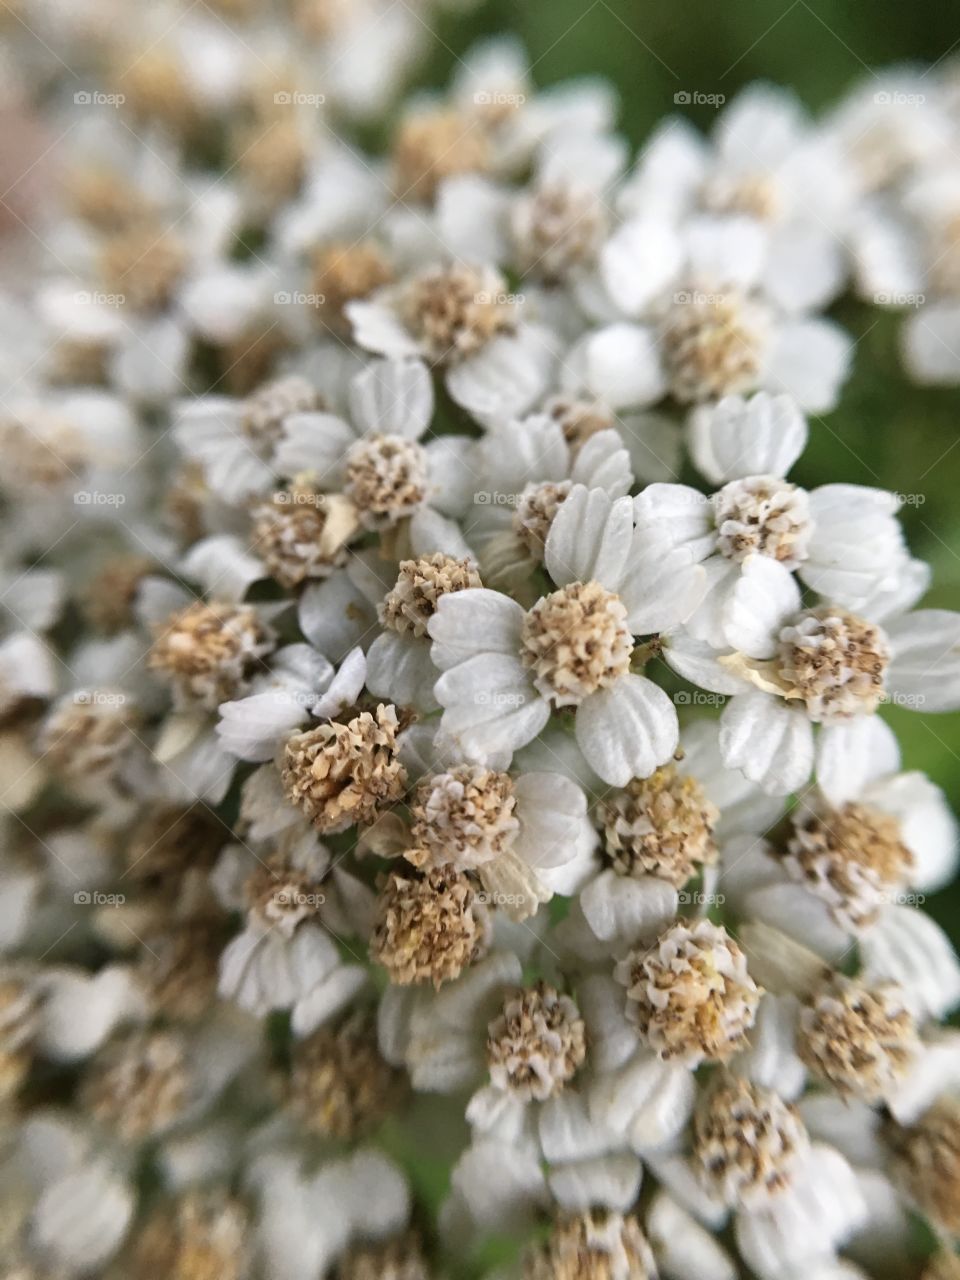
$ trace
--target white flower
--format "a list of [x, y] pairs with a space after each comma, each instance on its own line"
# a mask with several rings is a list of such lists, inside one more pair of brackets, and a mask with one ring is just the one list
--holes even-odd
[[[859, 615], [826, 603], [801, 612], [799, 591], [791, 576], [759, 555], [748, 562], [738, 583], [737, 608], [731, 611], [725, 635], [734, 652], [725, 655], [681, 636], [671, 641], [664, 656], [679, 673], [718, 693], [733, 694], [721, 719], [721, 746], [726, 766], [742, 769], [746, 776], [774, 795], [802, 788], [815, 765], [818, 780], [826, 777], [826, 769], [857, 769], [875, 709], [885, 698], [914, 709], [945, 712], [960, 703], [960, 616], [940, 609], [907, 611], [924, 584], [914, 582], [913, 562], [901, 563], [900, 582], [889, 592], [878, 594]], [[814, 725], [820, 727], [815, 753]]]
[[784, 306], [763, 289], [764, 234], [752, 219], [699, 213], [679, 225], [659, 213], [643, 214], [621, 224], [601, 251], [599, 273], [603, 291], [592, 309], [602, 324], [575, 343], [564, 365], [563, 384], [567, 391], [584, 390], [607, 401], [614, 409], [651, 405], [668, 395], [681, 404], [697, 404], [756, 389], [790, 393], [803, 409], [822, 413], [833, 407], [848, 370], [852, 348], [848, 336], [833, 323]]
[[322, 927], [305, 921], [288, 938], [282, 931], [251, 920], [245, 929], [232, 940], [221, 957], [219, 991], [221, 996], [260, 1018], [275, 1009], [291, 1009], [292, 1024], [297, 1034], [306, 1035], [345, 1007], [366, 981], [366, 970], [359, 965], [343, 964], [333, 941]]
[[555, 359], [554, 338], [540, 326], [524, 324], [520, 303], [508, 291], [506, 282], [494, 268], [453, 265], [431, 267], [401, 285], [388, 287], [368, 301], [348, 303], [346, 311], [354, 326], [355, 341], [365, 349], [393, 359], [419, 357], [446, 368], [445, 382], [451, 397], [481, 422], [525, 412], [547, 391]]
[[734, 396], [695, 413], [692, 425], [695, 461], [711, 479], [726, 481], [720, 490], [708, 496], [686, 485], [651, 484], [634, 499], [638, 528], [644, 532], [638, 548], [639, 563], [653, 565], [682, 547], [690, 564], [684, 575], [691, 578], [699, 565], [706, 575], [702, 601], [683, 627], [688, 635], [717, 647], [742, 647], [744, 630], [759, 614], [751, 575], [758, 558], [764, 559], [761, 591], [769, 591], [779, 575], [785, 581], [793, 571], [805, 585], [835, 603], [855, 611], [870, 607], [879, 594], [896, 589], [909, 563], [900, 528], [894, 517], [899, 501], [895, 494], [860, 486], [829, 484], [808, 492], [783, 478], [806, 440], [806, 425], [791, 399], [759, 393], [748, 402]]
[[308, 645], [296, 644], [281, 648], [271, 660], [269, 672], [253, 678], [250, 694], [239, 700], [220, 703], [216, 731], [220, 741], [231, 754], [242, 760], [261, 762], [271, 759], [277, 747], [288, 735], [311, 718], [332, 718], [355, 703], [364, 685], [366, 666], [362, 650], [352, 650], [338, 670]]
[[[649, 680], [630, 671], [633, 635], [653, 630], [648, 620], [653, 575], [634, 569], [632, 505], [627, 497], [612, 501], [602, 490], [573, 489], [554, 520], [545, 546], [545, 564], [558, 589], [526, 612], [512, 599], [482, 588], [444, 597], [430, 626], [435, 664], [443, 671], [434, 691], [444, 710], [443, 729], [456, 740], [466, 757], [479, 759], [521, 748], [545, 726], [553, 707], [574, 707], [576, 737], [586, 761], [605, 782], [622, 786], [632, 777], [645, 777], [672, 755], [677, 743], [677, 714], [667, 695]], [[665, 607], [682, 621], [690, 606], [683, 595]]]

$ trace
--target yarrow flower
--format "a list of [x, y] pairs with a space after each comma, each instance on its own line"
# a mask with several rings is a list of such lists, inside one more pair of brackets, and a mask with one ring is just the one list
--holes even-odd
[[875, 367], [888, 309], [912, 307], [901, 341], [906, 371], [922, 384], [958, 381], [960, 212], [954, 69], [884, 72], [819, 118], [783, 89], [754, 85], [718, 108], [707, 136], [674, 114], [630, 152], [611, 85], [594, 76], [540, 90], [524, 48], [507, 34], [461, 50], [450, 86], [430, 89], [436, 27], [462, 30], [435, 0], [332, 0], [168, 2], [118, 19], [110, 0], [57, 10], [20, 0], [6, 5], [3, 108], [26, 148], [39, 116], [42, 142], [21, 173], [6, 172], [9, 291], [0, 296], [2, 562], [0, 566], [0, 1097], [4, 1275], [109, 1280], [429, 1280], [498, 1264], [497, 1280], [858, 1280], [870, 1274], [955, 1276], [960, 1193], [960, 959], [925, 900], [955, 879], [959, 832], [944, 791], [896, 741], [901, 714], [960, 710], [960, 615], [924, 598], [932, 571], [909, 547], [918, 530], [946, 544], [941, 508], [912, 492], [914, 421], [898, 423], [895, 450], [862, 447], [893, 374]]

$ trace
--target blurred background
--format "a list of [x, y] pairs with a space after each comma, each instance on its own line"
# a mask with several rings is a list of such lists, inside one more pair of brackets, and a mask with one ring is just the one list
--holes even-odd
[[[622, 101], [621, 129], [638, 148], [663, 117], [679, 109], [707, 132], [717, 111], [708, 105], [675, 107], [675, 94], [689, 92], [733, 98], [744, 85], [764, 79], [793, 90], [810, 110], [830, 109], [850, 87], [882, 68], [905, 63], [942, 72], [954, 59], [960, 76], [960, 24], [956, 7], [933, 0], [917, 0], [907, 5], [878, 0], [868, 6], [843, 0], [742, 0], [722, 6], [712, 0], [489, 0], [472, 13], [440, 20], [435, 55], [421, 70], [421, 84], [442, 87], [471, 42], [498, 32], [515, 32], [527, 46], [535, 80], [542, 85], [586, 73], [610, 77]], [[913, 551], [933, 565], [934, 583], [924, 605], [960, 610], [960, 390], [916, 388], [904, 377], [898, 351], [899, 316], [844, 299], [831, 312], [857, 339], [854, 371], [836, 412], [811, 422], [810, 445], [792, 477], [807, 487], [833, 480], [879, 486], [911, 496], [901, 516]], [[945, 789], [956, 812], [960, 814], [960, 715], [926, 715], [890, 706], [883, 711], [900, 738], [905, 767], [923, 770]], [[960, 889], [960, 884], [930, 900], [928, 907], [960, 945]]]

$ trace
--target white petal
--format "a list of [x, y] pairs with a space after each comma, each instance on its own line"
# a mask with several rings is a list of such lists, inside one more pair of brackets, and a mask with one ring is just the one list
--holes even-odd
[[631, 555], [628, 570], [618, 592], [628, 611], [628, 624], [633, 634], [642, 635], [673, 631], [690, 620], [702, 603], [709, 584], [708, 572], [702, 564], [691, 563], [686, 548], [681, 547], [675, 550]]
[[649, 875], [638, 879], [616, 875], [615, 871], [608, 868], [583, 889], [580, 895], [580, 905], [586, 919], [597, 938], [611, 942], [616, 948], [651, 943], [677, 915], [678, 891], [666, 881]]
[[513, 848], [534, 869], [546, 869], [562, 866], [577, 854], [579, 841], [587, 818], [587, 803], [583, 792], [577, 784], [559, 774], [530, 772], [516, 778], [514, 786], [520, 829]]
[[96, 1160], [65, 1174], [42, 1192], [33, 1210], [30, 1225], [30, 1234], [36, 1248], [77, 1274], [85, 1274], [99, 1269], [118, 1248], [126, 1233], [134, 1212], [135, 1200], [133, 1189], [111, 1169], [107, 1160]]
[[356, 301], [347, 303], [344, 310], [353, 327], [353, 339], [358, 345], [383, 356], [400, 359], [420, 356], [421, 352], [419, 345], [403, 326], [392, 307], [387, 302], [380, 300]]
[[434, 399], [432, 382], [426, 366], [419, 360], [379, 360], [373, 362], [350, 382], [349, 399], [352, 418], [362, 433], [398, 435], [410, 439], [418, 439], [429, 425], [433, 411]]
[[684, 255], [683, 243], [672, 225], [658, 219], [638, 219], [624, 222], [605, 243], [600, 255], [600, 274], [608, 293], [623, 313], [629, 316], [637, 316], [670, 284], [682, 267]]
[[904, 359], [908, 372], [915, 381], [923, 385], [954, 386], [960, 382], [960, 306], [941, 304], [925, 306], [907, 319], [902, 332]]
[[960, 1002], [960, 965], [949, 939], [930, 916], [909, 905], [891, 905], [882, 910], [875, 924], [860, 940], [863, 979], [868, 983], [895, 982], [900, 984], [918, 1017], [941, 1018]]
[[661, 1191], [656, 1196], [647, 1214], [646, 1231], [657, 1257], [660, 1268], [667, 1280], [736, 1280], [737, 1272], [732, 1262], [713, 1236], [667, 1194]]
[[514, 335], [496, 337], [478, 353], [450, 369], [447, 375], [447, 387], [452, 398], [482, 422], [502, 417], [523, 414], [540, 398], [548, 387], [555, 358], [552, 348], [553, 340], [546, 332], [524, 326]]
[[822, 727], [817, 741], [816, 772], [818, 786], [833, 806], [838, 808], [859, 796], [868, 782], [896, 772], [900, 764], [900, 753], [895, 734], [879, 716], [863, 716], [844, 723]]
[[592, 334], [569, 354], [568, 364], [581, 370], [580, 379], [585, 390], [604, 400], [615, 410], [649, 405], [660, 399], [666, 391], [666, 384], [653, 332], [647, 328], [626, 324], [613, 324]]
[[221, 704], [216, 732], [224, 749], [239, 759], [255, 762], [263, 762], [271, 759], [279, 742], [306, 721], [309, 715], [307, 703], [303, 696], [287, 689], [276, 689]]
[[72, 1060], [87, 1056], [98, 1048], [118, 1025], [126, 1020], [141, 1021], [146, 1013], [143, 994], [127, 967], [112, 964], [91, 976], [81, 971], [52, 969], [42, 980], [45, 993], [38, 1041], [46, 1054], [55, 1059]]
[[776, 654], [779, 633], [790, 617], [798, 612], [801, 600], [799, 588], [789, 570], [769, 556], [753, 555], [745, 561], [724, 605], [722, 619], [724, 638], [729, 646], [750, 657], [760, 659], [771, 658]]
[[789, 393], [804, 411], [816, 413], [828, 412], [836, 406], [840, 389], [847, 376], [852, 356], [852, 341], [844, 331], [829, 321], [803, 319], [784, 324], [777, 334], [768, 358], [764, 378], [765, 383], [772, 391]]
[[706, 478], [717, 484], [752, 475], [785, 476], [805, 448], [808, 430], [803, 414], [790, 396], [758, 392], [748, 400], [735, 396], [725, 398], [715, 405], [700, 407], [693, 412], [690, 422], [690, 448], [695, 465]]
[[281, 438], [275, 450], [274, 462], [278, 474], [292, 476], [302, 472], [310, 474], [320, 486], [326, 489], [338, 488], [343, 481], [343, 463], [344, 455], [357, 438], [354, 430], [347, 422], [333, 414], [315, 411], [291, 413], [284, 421]]
[[551, 1169], [546, 1178], [555, 1200], [565, 1209], [583, 1211], [594, 1206], [610, 1209], [617, 1212], [626, 1212], [634, 1203], [638, 1195], [642, 1174], [641, 1162], [634, 1156], [623, 1153], [578, 1162]]
[[478, 654], [493, 653], [513, 656], [520, 652], [520, 637], [525, 611], [507, 595], [484, 588], [471, 588], [464, 591], [446, 594], [440, 598], [436, 612], [427, 627], [433, 641], [432, 658], [439, 670], [444, 671]]
[[611, 590], [616, 590], [621, 581], [631, 545], [633, 521], [632, 501], [626, 497], [611, 499], [604, 490], [575, 485], [561, 505], [552, 523], [545, 545], [545, 563], [548, 573], [559, 587], [575, 582], [597, 582]]
[[960, 708], [960, 613], [932, 609], [916, 611], [885, 624], [892, 656], [887, 679], [888, 685], [900, 699], [909, 698], [918, 709], [934, 712], [952, 711]]
[[665, 647], [663, 657], [670, 667], [687, 680], [705, 690], [724, 695], [742, 694], [750, 687], [745, 680], [732, 672], [729, 667], [718, 660], [723, 654], [709, 645], [681, 633], [670, 637], [669, 644]]
[[436, 710], [439, 705], [433, 693], [433, 686], [439, 674], [431, 659], [429, 641], [390, 631], [383, 631], [373, 642], [367, 656], [367, 686], [374, 695], [391, 701], [399, 705], [415, 707], [426, 712]]
[[625, 786], [632, 777], [645, 778], [671, 757], [677, 746], [679, 731], [676, 709], [667, 694], [646, 677], [628, 673], [609, 688], [590, 695], [577, 709], [575, 727], [577, 741], [587, 761], [602, 780], [614, 786]]
[[225, 534], [208, 537], [196, 543], [183, 558], [180, 568], [185, 576], [200, 583], [206, 593], [215, 599], [226, 601], [242, 601], [250, 584], [266, 576], [266, 571], [260, 561], [248, 552], [238, 537]]
[[571, 472], [571, 478], [575, 484], [582, 484], [589, 488], [603, 488], [610, 497], [619, 497], [629, 492], [633, 482], [629, 456], [617, 431], [612, 428], [597, 432], [586, 441], [577, 453]]
[[365, 593], [358, 588], [347, 573], [341, 571], [334, 574], [324, 582], [309, 585], [302, 594], [298, 608], [298, 620], [302, 633], [318, 650], [332, 661], [337, 662], [369, 633], [374, 631], [376, 624], [376, 613]]
[[809, 778], [813, 763], [813, 731], [805, 714], [760, 691], [735, 695], [724, 710], [721, 720], [720, 745], [725, 765], [729, 768], [737, 768], [769, 794], [787, 794], [800, 788]]
[[536, 693], [529, 681], [527, 672], [518, 659], [510, 655], [483, 653], [455, 666], [440, 676], [434, 688], [435, 697], [445, 709], [442, 721], [443, 732], [453, 738], [467, 758], [483, 761], [492, 759], [503, 753], [510, 754], [533, 739], [550, 719], [550, 705]]

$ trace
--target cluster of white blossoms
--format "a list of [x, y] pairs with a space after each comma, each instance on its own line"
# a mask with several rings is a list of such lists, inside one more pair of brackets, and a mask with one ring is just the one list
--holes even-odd
[[[447, 92], [396, 97], [435, 16], [426, 4], [349, 0], [146, 5], [135, 23], [108, 0], [71, 8], [14, 0], [11, 69], [43, 90], [63, 161], [31, 229], [43, 257], [0, 301], [3, 562], [0, 566], [0, 1186], [0, 1272], [13, 1280], [432, 1280], [485, 1275], [523, 1280], [858, 1280], [877, 1275], [954, 1280], [960, 1272], [960, 1034], [944, 1021], [960, 1001], [960, 962], [922, 903], [956, 872], [957, 826], [937, 785], [903, 766], [884, 704], [940, 713], [960, 708], [960, 614], [919, 607], [930, 575], [905, 545], [895, 493], [834, 481], [808, 490], [789, 475], [841, 394], [854, 342], [824, 311], [849, 289], [882, 304], [924, 294], [906, 332], [910, 367], [924, 378], [960, 376], [960, 98], [950, 76], [875, 82], [819, 122], [778, 89], [753, 87], [722, 110], [709, 137], [671, 115], [633, 159], [615, 128], [615, 93], [595, 78], [538, 90], [516, 43], [497, 39], [467, 54]], [[446, 1187], [438, 1210], [425, 1191], [434, 1170]], [[384, 151], [360, 147], [381, 121]]]

